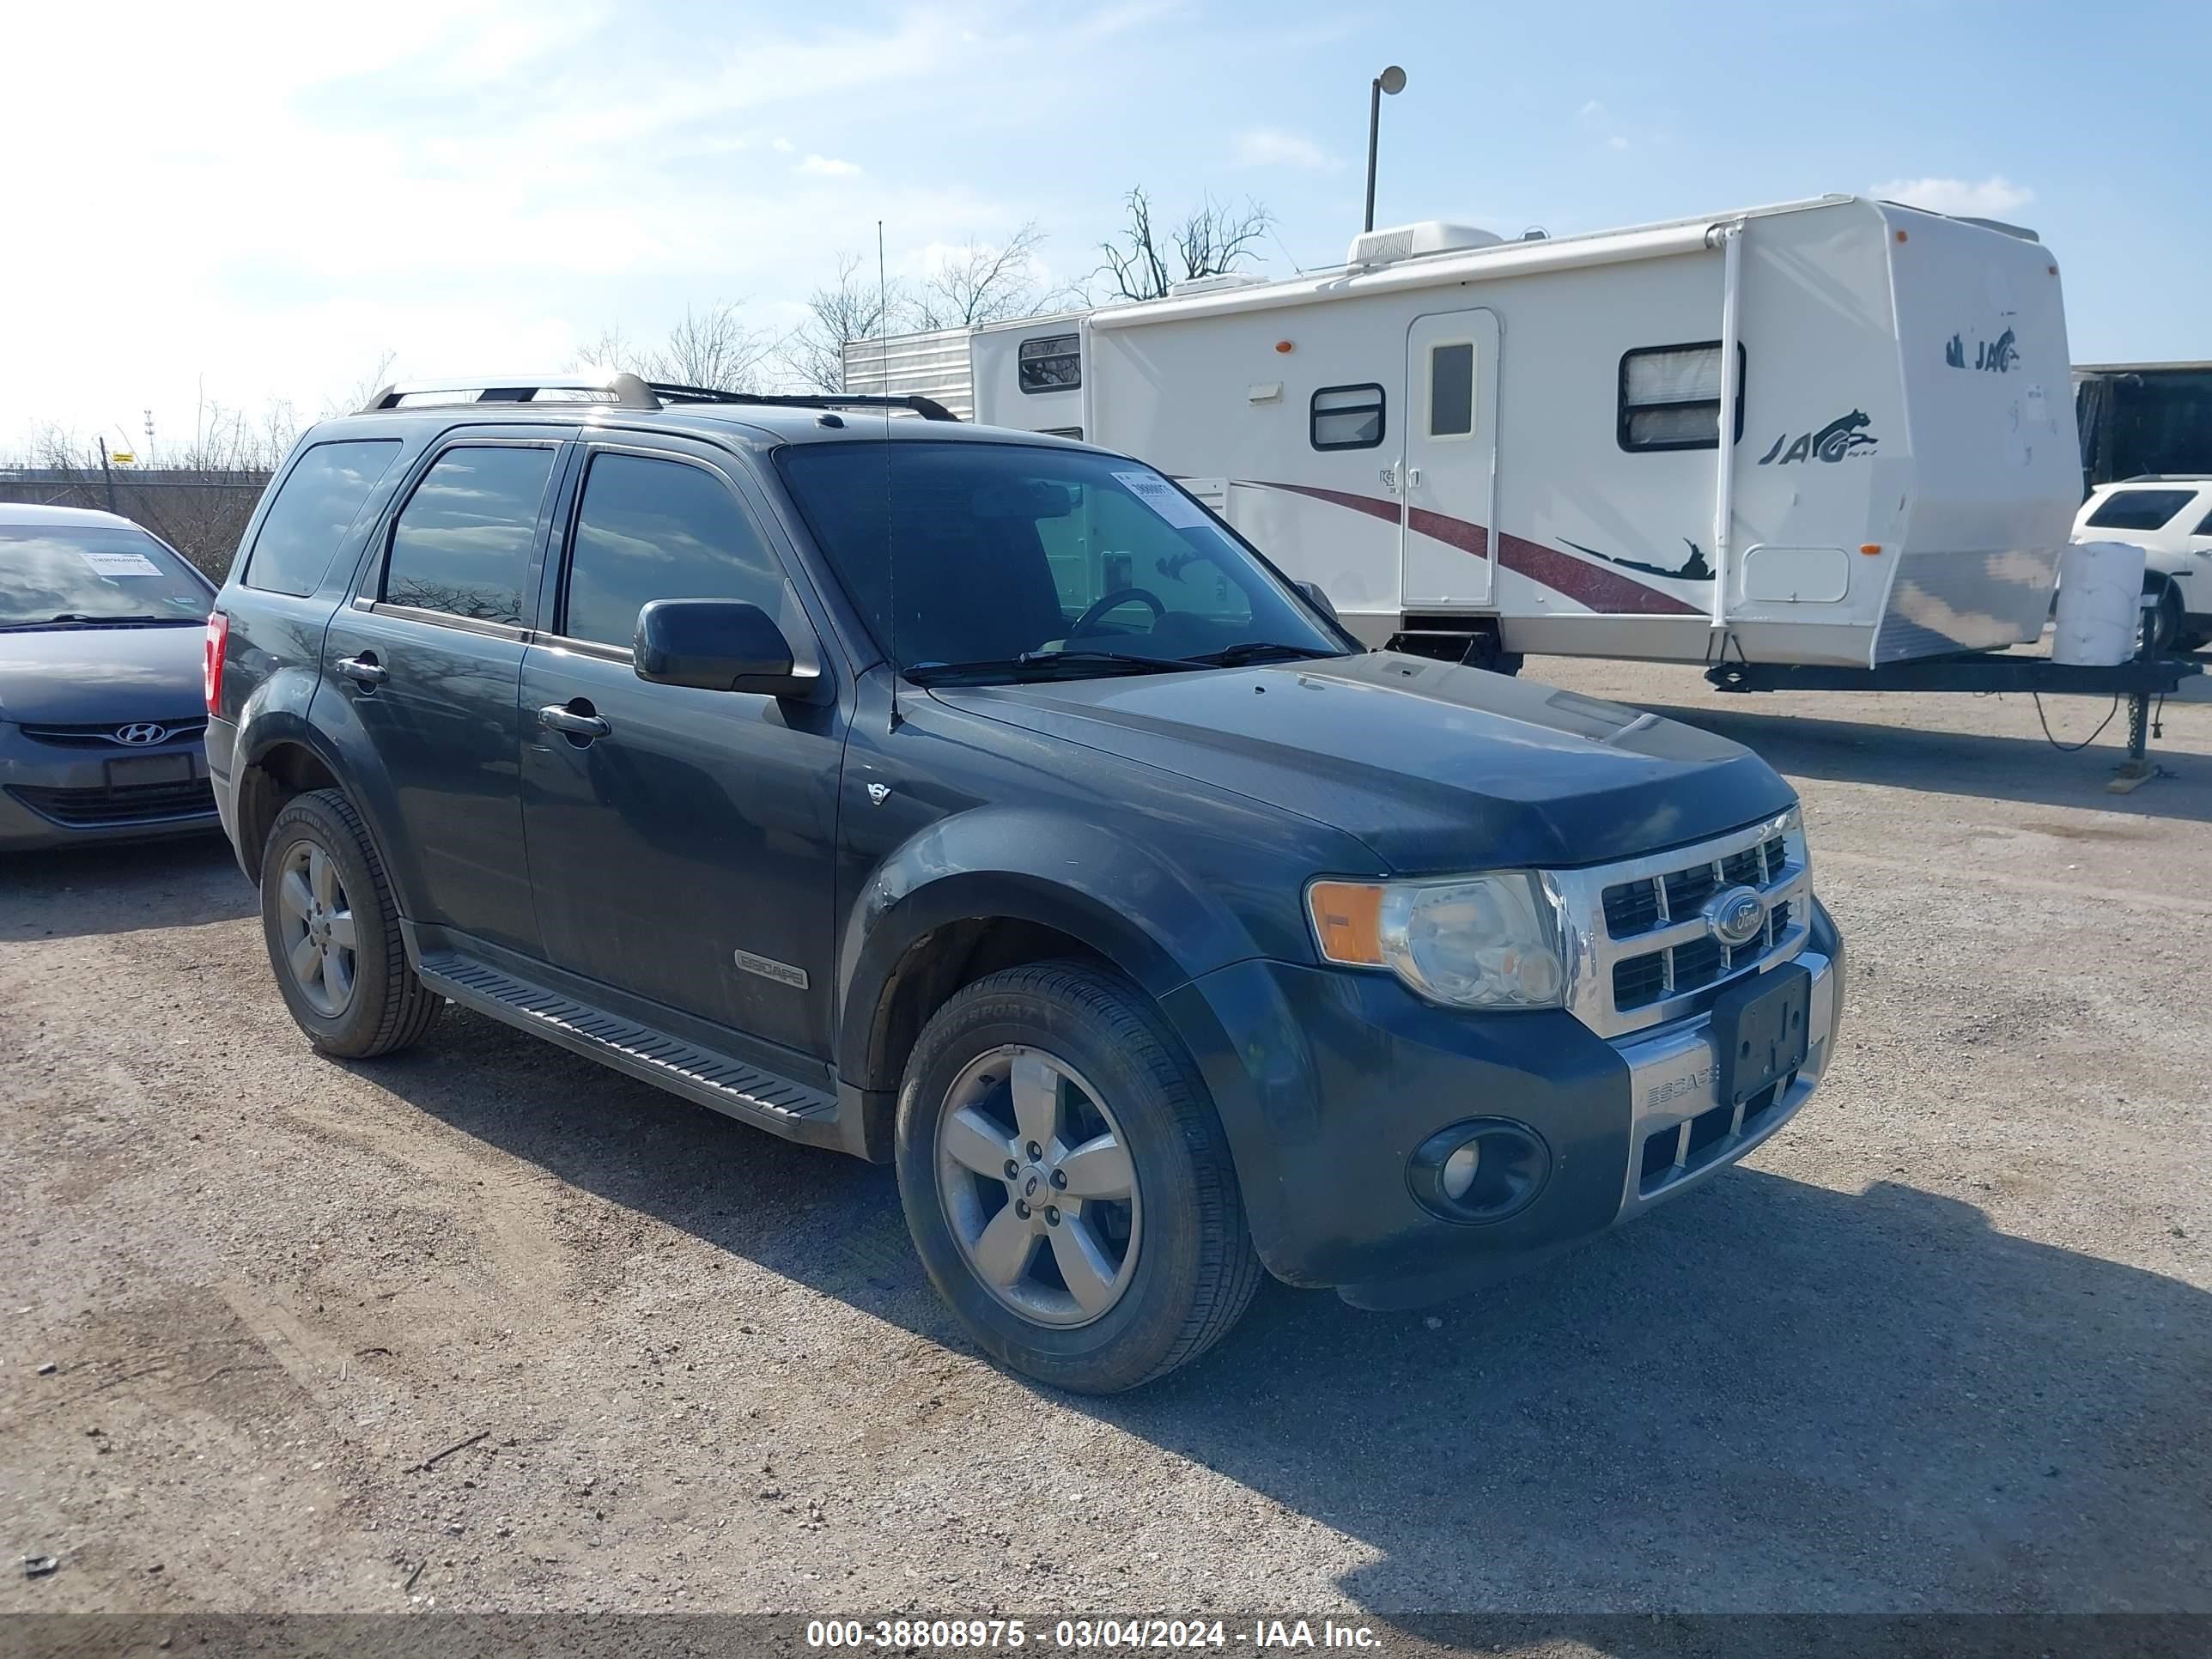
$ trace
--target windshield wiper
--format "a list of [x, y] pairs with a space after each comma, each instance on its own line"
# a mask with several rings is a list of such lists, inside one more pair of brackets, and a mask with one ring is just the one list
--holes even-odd
[[155, 615], [112, 616], [78, 612], [56, 613], [44, 619], [27, 620], [0, 624], [10, 629], [29, 629], [62, 625], [133, 625], [165, 624], [204, 626], [204, 618]]
[[1245, 641], [1227, 647], [1219, 650], [1182, 659], [1186, 663], [1226, 667], [1233, 667], [1268, 661], [1331, 658], [1343, 654], [1340, 650], [1270, 641]]
[[1120, 671], [1152, 672], [1183, 672], [1190, 665], [1187, 661], [1104, 650], [1076, 650], [1069, 651], [1028, 651], [1009, 658], [956, 662], [919, 663], [905, 672], [908, 678], [921, 685], [941, 681], [1000, 676], [1013, 678], [1056, 677], [1060, 667], [1092, 672]]

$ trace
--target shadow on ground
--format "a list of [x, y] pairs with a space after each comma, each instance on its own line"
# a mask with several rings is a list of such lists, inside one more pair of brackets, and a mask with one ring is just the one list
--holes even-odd
[[[1341, 1588], [1376, 1613], [1425, 1608], [2212, 1609], [2212, 1486], [2204, 1425], [2212, 1419], [2212, 1297], [2177, 1280], [1996, 1231], [1978, 1208], [1921, 1190], [1903, 1168], [1863, 1194], [1843, 1194], [1746, 1169], [1488, 1298], [1409, 1315], [1370, 1315], [1269, 1283], [1243, 1325], [1207, 1358], [1152, 1389], [1109, 1401], [1068, 1402], [1348, 1535], [1373, 1553]], [[423, 1050], [370, 1068], [376, 1081], [446, 1123], [578, 1186], [949, 1346], [964, 1346], [908, 1249], [890, 1171], [777, 1141], [476, 1018], [452, 1013]]]
[[[1792, 705], [1811, 707], [1802, 696], [1744, 696], [1741, 707], [1645, 705], [1654, 714], [1703, 729], [1749, 747], [1784, 775], [2199, 822], [2212, 822], [2212, 758], [2150, 744], [2150, 756], [2167, 774], [2126, 795], [2109, 794], [2106, 787], [2124, 755], [2126, 712], [2124, 706], [2095, 744], [2077, 752], [2062, 753], [2039, 739], [1822, 719], [1792, 712]], [[2075, 696], [2045, 699], [2053, 732], [2062, 742], [2078, 743], [2095, 729], [2106, 705]]]
[[218, 830], [204, 835], [168, 841], [0, 854], [0, 902], [11, 914], [10, 922], [0, 925], [0, 943], [9, 938], [72, 937], [226, 921], [257, 913], [257, 896], [234, 860], [229, 844]]

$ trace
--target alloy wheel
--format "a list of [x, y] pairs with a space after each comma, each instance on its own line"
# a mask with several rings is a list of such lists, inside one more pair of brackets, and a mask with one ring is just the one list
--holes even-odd
[[979, 1282], [1013, 1311], [1040, 1324], [1068, 1328], [1087, 1325], [1106, 1316], [1127, 1291], [1137, 1267], [1141, 1240], [1141, 1203], [1126, 1136], [1100, 1094], [1068, 1064], [1034, 1046], [1004, 1045], [970, 1061], [951, 1085], [937, 1121], [936, 1159], [946, 1220], [963, 1259]]
[[279, 876], [278, 899], [284, 962], [295, 986], [318, 1013], [332, 1018], [343, 1013], [352, 1000], [356, 976], [356, 933], [355, 919], [334, 860], [325, 848], [311, 841], [301, 841], [288, 851]]

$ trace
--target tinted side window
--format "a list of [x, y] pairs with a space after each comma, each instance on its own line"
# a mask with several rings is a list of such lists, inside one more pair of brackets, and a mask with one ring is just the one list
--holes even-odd
[[572, 542], [562, 632], [568, 637], [629, 647], [641, 606], [656, 599], [709, 598], [747, 600], [776, 617], [781, 611], [783, 578], [780, 568], [745, 511], [720, 479], [702, 468], [674, 461], [604, 452], [592, 457]]
[[2195, 500], [2194, 489], [2135, 489], [2117, 490], [2108, 496], [2085, 521], [2088, 526], [2147, 531], [2160, 528]]
[[309, 594], [319, 586], [339, 545], [352, 526], [370, 491], [382, 477], [402, 447], [397, 439], [337, 441], [317, 444], [302, 455], [284, 480], [256, 536], [241, 582], [248, 587], [300, 596]]
[[1018, 386], [1024, 394], [1075, 389], [1081, 386], [1081, 362], [1079, 334], [1070, 333], [1023, 340], [1018, 347]]
[[1471, 342], [1455, 342], [1434, 345], [1430, 353], [1430, 405], [1428, 434], [1431, 437], [1460, 437], [1471, 435], [1474, 430], [1474, 348]]
[[1376, 382], [1318, 389], [1312, 396], [1310, 406], [1310, 443], [1317, 451], [1379, 447], [1385, 435], [1385, 401], [1383, 387]]
[[519, 627], [527, 625], [532, 552], [543, 498], [557, 451], [550, 446], [462, 446], [443, 453], [424, 476], [400, 514], [393, 532], [381, 596], [388, 603]]

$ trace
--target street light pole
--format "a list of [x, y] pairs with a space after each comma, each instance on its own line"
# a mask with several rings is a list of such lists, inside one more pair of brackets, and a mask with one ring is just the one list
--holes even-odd
[[1380, 104], [1383, 94], [1397, 94], [1407, 84], [1404, 69], [1393, 64], [1373, 79], [1370, 88], [1370, 117], [1367, 160], [1366, 193], [1363, 231], [1371, 232], [1374, 227]]

